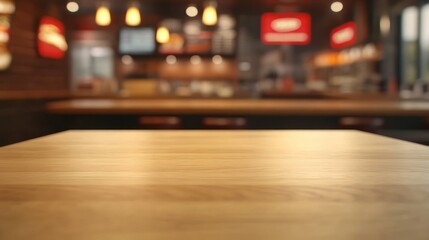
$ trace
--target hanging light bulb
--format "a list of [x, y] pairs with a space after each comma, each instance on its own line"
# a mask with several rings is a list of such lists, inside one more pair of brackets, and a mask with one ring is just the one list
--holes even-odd
[[74, 1], [71, 1], [67, 3], [66, 7], [69, 12], [74, 13], [78, 11], [79, 11], [79, 5], [78, 3]]
[[96, 15], [96, 23], [100, 26], [106, 26], [110, 25], [111, 21], [111, 17], [109, 8], [105, 5], [101, 5], [97, 10]]
[[165, 27], [164, 26], [160, 26], [157, 30], [156, 34], [156, 38], [157, 42], [162, 44], [167, 43], [170, 39], [170, 34], [169, 30]]
[[134, 4], [129, 7], [126, 13], [126, 17], [125, 21], [127, 25], [132, 26], [137, 26], [141, 24], [141, 16], [139, 8]]
[[216, 7], [214, 2], [210, 2], [205, 8], [203, 12], [202, 20], [203, 24], [210, 26], [213, 26], [217, 24], [218, 19]]
[[186, 12], [187, 16], [192, 17], [196, 17], [198, 14], [198, 8], [196, 6], [192, 5], [191, 5], [187, 7]]

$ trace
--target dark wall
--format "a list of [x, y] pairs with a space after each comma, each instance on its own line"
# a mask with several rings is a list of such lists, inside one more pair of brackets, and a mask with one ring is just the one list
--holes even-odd
[[58, 117], [51, 116], [45, 112], [45, 105], [47, 100], [33, 100], [7, 101], [0, 101], [0, 146], [3, 146], [38, 137], [57, 132], [65, 130], [66, 128], [63, 121]]
[[[66, 93], [68, 89], [67, 68], [67, 59], [59, 60], [44, 59], [39, 56], [37, 52], [37, 34], [38, 22], [42, 16], [51, 16], [59, 19], [63, 19], [63, 1], [49, 0], [15, 0], [16, 6], [16, 13], [12, 16], [9, 49], [13, 58], [11, 67], [8, 70], [0, 72], [0, 146], [10, 144], [59, 131], [63, 129], [61, 126], [57, 126], [62, 122], [45, 113], [44, 105], [48, 100], [46, 94], [53, 95], [57, 92]], [[33, 97], [37, 94], [37, 100]]]

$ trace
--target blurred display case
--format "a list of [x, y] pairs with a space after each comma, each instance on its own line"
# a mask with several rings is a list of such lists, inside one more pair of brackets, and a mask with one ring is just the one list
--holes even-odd
[[382, 78], [380, 72], [381, 60], [382, 62], [380, 47], [372, 43], [339, 51], [325, 51], [311, 56], [306, 60], [307, 74], [307, 80], [306, 84], [308, 89], [320, 91], [336, 91], [344, 93], [367, 92], [378, 92], [382, 91]]

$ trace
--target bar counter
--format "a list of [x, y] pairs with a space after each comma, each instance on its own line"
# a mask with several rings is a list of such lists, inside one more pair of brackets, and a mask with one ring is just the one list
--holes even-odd
[[143, 131], [70, 131], [6, 147], [0, 149], [0, 240], [113, 239], [184, 239], [227, 240], [249, 239], [427, 239], [429, 216], [429, 147], [354, 131], [167, 131], [163, 132]]
[[238, 100], [207, 100], [195, 99], [191, 100], [179, 99], [73, 99], [75, 100], [57, 101], [52, 102], [47, 105], [47, 112], [55, 114], [65, 114], [70, 115], [77, 114], [87, 114], [91, 115], [104, 114], [114, 115], [137, 114], [166, 114], [189, 115], [256, 115], [279, 116], [340, 116], [344, 115], [363, 116], [429, 116], [429, 101], [422, 101], [412, 100], [406, 101], [386, 99], [367, 99], [369, 100], [349, 99], [297, 100], [248, 100], [242, 99]]

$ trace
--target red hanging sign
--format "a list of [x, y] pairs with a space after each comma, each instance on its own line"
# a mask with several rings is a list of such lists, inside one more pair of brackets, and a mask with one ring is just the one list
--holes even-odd
[[357, 30], [356, 23], [354, 22], [349, 22], [334, 29], [331, 33], [331, 45], [332, 47], [337, 49], [346, 47], [354, 45], [357, 41]]
[[269, 45], [308, 45], [311, 41], [311, 16], [306, 13], [267, 13], [262, 16], [261, 29], [262, 30], [261, 34], [262, 42]]
[[43, 17], [40, 22], [38, 33], [38, 49], [40, 56], [47, 58], [60, 59], [64, 57], [68, 47], [65, 37], [65, 29], [63, 23], [56, 19], [51, 17]]

